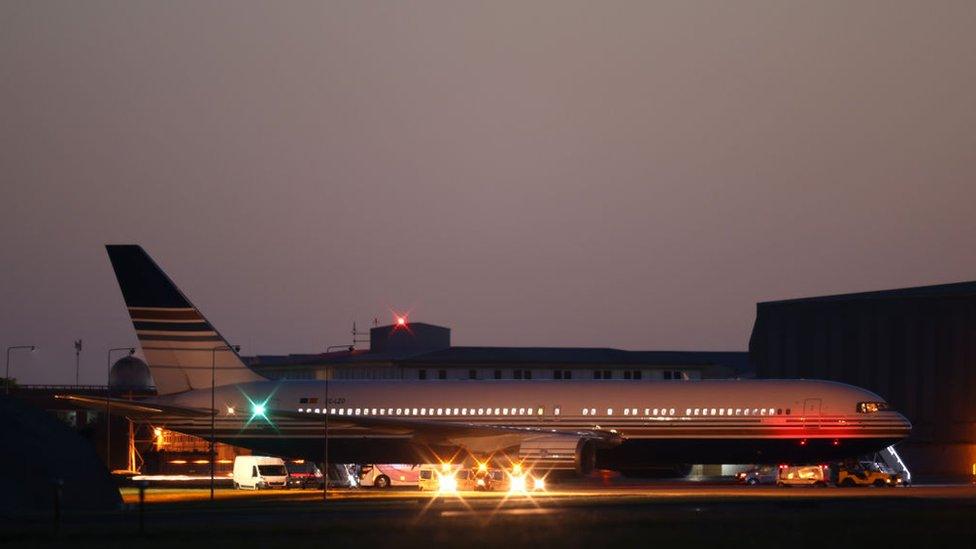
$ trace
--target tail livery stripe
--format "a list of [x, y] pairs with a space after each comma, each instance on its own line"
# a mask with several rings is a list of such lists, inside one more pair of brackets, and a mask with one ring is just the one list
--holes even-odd
[[216, 386], [265, 380], [242, 363], [236, 352], [228, 349], [226, 341], [139, 245], [110, 245], [106, 248], [143, 352], [160, 395], [211, 387], [211, 367], [216, 373]]

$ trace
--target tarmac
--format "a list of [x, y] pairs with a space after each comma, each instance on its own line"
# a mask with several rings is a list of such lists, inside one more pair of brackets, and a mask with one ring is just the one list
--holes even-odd
[[786, 488], [676, 482], [602, 484], [586, 482], [553, 486], [543, 492], [517, 494], [473, 492], [438, 494], [401, 489], [331, 489], [325, 502], [321, 490], [240, 491], [219, 487], [211, 503], [208, 488], [149, 488], [145, 494], [145, 506], [138, 505], [138, 489], [124, 488], [125, 509], [112, 513], [65, 513], [56, 525], [48, 515], [0, 523], [0, 545], [7, 547], [107, 547], [188, 549], [194, 547], [466, 547], [590, 547], [648, 545], [655, 547], [814, 547], [831, 549], [865, 544], [891, 546], [951, 544], [969, 546], [976, 533], [976, 487], [969, 485], [922, 485], [894, 488]]

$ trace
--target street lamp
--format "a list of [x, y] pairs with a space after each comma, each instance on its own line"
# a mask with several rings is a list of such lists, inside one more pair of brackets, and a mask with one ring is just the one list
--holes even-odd
[[212, 356], [211, 373], [211, 425], [210, 448], [210, 500], [214, 501], [215, 483], [215, 419], [216, 415], [215, 398], [215, 359], [217, 351], [228, 351], [239, 352], [241, 346], [237, 345], [232, 346], [222, 345], [211, 349]]
[[106, 464], [110, 474], [111, 472], [111, 407], [111, 357], [113, 352], [120, 351], [128, 351], [128, 355], [131, 356], [135, 353], [134, 347], [118, 347], [109, 349], [107, 355], [107, 372], [106, 395]]
[[32, 352], [36, 351], [36, 346], [32, 345], [21, 345], [17, 346], [8, 346], [6, 349], [6, 362], [5, 379], [6, 393], [9, 394], [12, 383], [9, 374], [10, 358], [10, 354], [11, 350], [22, 349], [28, 349]]

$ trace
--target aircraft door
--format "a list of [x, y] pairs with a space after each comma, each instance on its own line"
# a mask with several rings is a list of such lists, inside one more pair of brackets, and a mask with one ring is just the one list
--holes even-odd
[[806, 416], [819, 416], [821, 413], [821, 407], [822, 399], [806, 399], [804, 402], [804, 409], [803, 414], [806, 418]]

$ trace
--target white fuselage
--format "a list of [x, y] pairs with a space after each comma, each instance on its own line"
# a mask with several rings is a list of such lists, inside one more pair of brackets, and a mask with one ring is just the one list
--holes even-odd
[[[546, 429], [613, 431], [625, 441], [680, 440], [691, 444], [677, 456], [683, 456], [704, 441], [726, 440], [759, 445], [758, 441], [783, 440], [814, 448], [817, 440], [835, 446], [843, 444], [853, 451], [902, 440], [911, 430], [908, 421], [896, 411], [858, 412], [860, 402], [884, 402], [877, 394], [836, 382], [797, 380], [607, 381], [299, 381], [255, 382], [215, 388], [219, 440], [249, 446], [259, 439], [322, 440], [324, 414], [335, 420], [328, 439], [366, 441], [374, 437], [373, 429], [341, 422], [347, 416], [408, 419], [434, 423], [526, 427]], [[201, 408], [210, 408], [210, 390], [200, 390], [160, 398], [159, 402]], [[258, 403], [269, 409], [305, 413], [309, 418], [275, 422], [252, 414]], [[173, 425], [172, 429], [204, 435], [209, 431], [209, 418]], [[395, 437], [386, 432], [374, 436], [386, 442]], [[705, 455], [697, 463], [719, 458]], [[841, 455], [828, 448], [825, 455]], [[767, 455], [777, 455], [775, 450], [767, 450]]]

